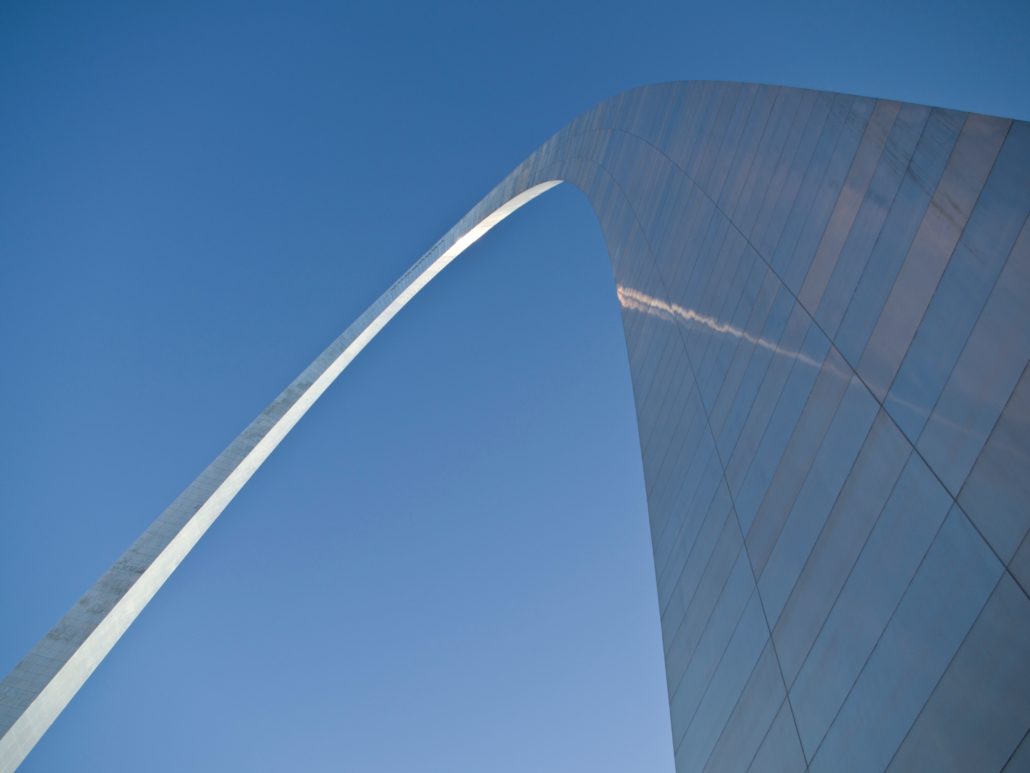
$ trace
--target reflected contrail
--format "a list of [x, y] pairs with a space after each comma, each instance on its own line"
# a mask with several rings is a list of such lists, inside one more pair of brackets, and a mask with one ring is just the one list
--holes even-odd
[[[673, 322], [679, 320], [700, 326], [716, 333], [728, 335], [745, 340], [754, 345], [768, 350], [776, 354], [793, 358], [817, 369], [823, 368], [824, 363], [816, 360], [801, 352], [785, 349], [774, 342], [747, 332], [727, 323], [721, 322], [714, 318], [683, 307], [677, 304], [667, 302], [636, 289], [617, 285], [617, 294], [620, 305], [624, 308], [636, 311]], [[841, 375], [851, 376], [842, 372]]]

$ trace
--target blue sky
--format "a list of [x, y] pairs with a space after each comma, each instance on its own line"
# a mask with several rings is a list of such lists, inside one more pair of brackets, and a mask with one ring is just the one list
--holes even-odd
[[[346, 325], [526, 154], [579, 113], [620, 90], [649, 82], [709, 78], [779, 83], [880, 96], [1030, 118], [1030, 6], [1020, 2], [878, 3], [227, 3], [201, 3], [6, 3], [0, 10], [0, 341], [6, 359], [0, 394], [6, 417], [0, 437], [0, 671], [6, 673], [184, 486]], [[24, 770], [183, 771], [671, 771], [671, 752], [649, 538], [628, 371], [606, 251], [589, 206], [564, 185], [519, 212], [463, 255], [362, 354], [233, 503], [30, 756]]]

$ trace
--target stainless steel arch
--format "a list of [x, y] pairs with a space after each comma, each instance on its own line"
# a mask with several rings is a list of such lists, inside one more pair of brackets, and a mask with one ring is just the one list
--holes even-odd
[[[678, 769], [881, 769], [944, 766], [996, 770], [1029, 754], [1030, 674], [1022, 661], [1030, 650], [1028, 449], [1030, 290], [1030, 129], [1023, 123], [885, 101], [775, 87], [703, 82], [647, 86], [604, 101], [547, 141], [481, 201], [283, 391], [167, 509], [0, 684], [0, 770], [15, 769], [134, 619], [272, 450], [376, 333], [446, 265], [504, 217], [563, 180], [586, 193], [605, 233], [622, 306], [644, 461]], [[1017, 339], [1000, 346], [999, 330]]]

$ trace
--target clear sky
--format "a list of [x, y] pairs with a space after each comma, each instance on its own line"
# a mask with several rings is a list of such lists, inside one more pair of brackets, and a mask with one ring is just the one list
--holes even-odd
[[[584, 109], [621, 90], [649, 82], [706, 78], [781, 83], [887, 97], [1030, 118], [1030, 4], [1023, 2], [625, 2], [205, 3], [7, 2], [0, 9], [0, 398], [0, 672], [6, 673], [195, 475], [348, 323], [525, 155]], [[462, 256], [391, 324], [306, 417], [206, 536], [31, 755], [25, 771], [337, 771], [670, 773], [672, 762], [652, 563], [629, 377], [606, 251], [589, 207], [576, 190], [562, 186], [516, 214]]]

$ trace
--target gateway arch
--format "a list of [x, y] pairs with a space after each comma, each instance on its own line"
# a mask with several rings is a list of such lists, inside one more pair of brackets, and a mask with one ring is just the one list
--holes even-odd
[[552, 137], [487, 195], [308, 367], [201, 473], [0, 684], [0, 771], [15, 769], [150, 599], [273, 449], [377, 332], [446, 265], [500, 220], [561, 181], [573, 184], [589, 198], [607, 243], [621, 307], [643, 459], [677, 771], [1030, 771], [1030, 369], [1030, 125], [1024, 122], [847, 95], [747, 84], [692, 82], [644, 86], [601, 103]]

